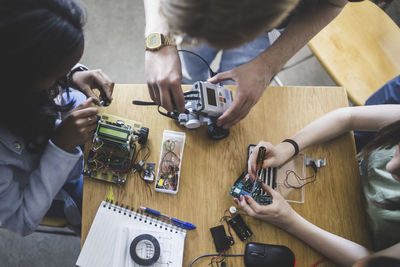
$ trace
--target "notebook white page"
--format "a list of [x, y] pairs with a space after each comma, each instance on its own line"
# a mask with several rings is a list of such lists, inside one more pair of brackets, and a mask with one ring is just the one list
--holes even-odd
[[125, 267], [133, 267], [140, 266], [133, 261], [130, 255], [129, 249], [132, 241], [136, 236], [143, 234], [149, 234], [155, 237], [160, 245], [160, 258], [151, 266], [159, 267], [164, 266], [175, 267], [182, 266], [183, 253], [186, 230], [177, 227], [159, 220], [131, 211], [107, 202], [103, 201], [100, 205], [76, 264], [82, 267], [107, 267], [112, 266]]

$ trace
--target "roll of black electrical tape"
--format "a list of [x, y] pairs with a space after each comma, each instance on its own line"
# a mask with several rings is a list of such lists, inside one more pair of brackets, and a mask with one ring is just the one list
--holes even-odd
[[158, 240], [154, 236], [147, 234], [143, 234], [134, 238], [130, 246], [130, 254], [134, 262], [140, 265], [145, 266], [149, 266], [155, 263], [159, 259], [160, 255], [160, 246]]

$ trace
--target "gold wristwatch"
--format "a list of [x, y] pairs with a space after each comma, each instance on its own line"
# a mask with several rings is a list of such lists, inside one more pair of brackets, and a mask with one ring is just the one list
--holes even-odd
[[145, 42], [146, 50], [153, 51], [155, 51], [160, 49], [165, 46], [176, 46], [176, 44], [174, 40], [170, 37], [166, 35], [159, 33], [151, 33], [145, 38]]

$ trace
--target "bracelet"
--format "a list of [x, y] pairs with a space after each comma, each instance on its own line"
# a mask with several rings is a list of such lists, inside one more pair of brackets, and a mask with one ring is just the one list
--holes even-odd
[[82, 71], [86, 71], [89, 69], [82, 65], [80, 65], [74, 68], [68, 73], [66, 77], [67, 81], [67, 84], [69, 87], [76, 88], [76, 86], [72, 80], [72, 77], [75, 72]]
[[295, 150], [295, 152], [293, 156], [296, 156], [299, 152], [299, 147], [298, 145], [294, 140], [290, 139], [286, 139], [282, 141], [282, 143], [285, 142], [287, 142], [293, 145]]

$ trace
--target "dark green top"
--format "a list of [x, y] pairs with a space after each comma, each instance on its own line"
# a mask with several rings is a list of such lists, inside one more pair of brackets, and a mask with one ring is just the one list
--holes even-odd
[[381, 202], [386, 199], [400, 198], [400, 182], [393, 178], [391, 174], [386, 171], [386, 164], [393, 158], [396, 148], [396, 147], [389, 149], [382, 149], [373, 151], [369, 157], [369, 158], [360, 162], [360, 168], [363, 190], [366, 201], [366, 210], [369, 221], [370, 230], [372, 234], [374, 249], [379, 250], [389, 247], [399, 242], [400, 242], [400, 210], [391, 211], [376, 205], [375, 201]]

